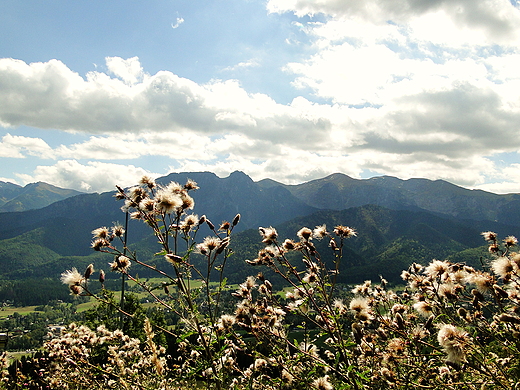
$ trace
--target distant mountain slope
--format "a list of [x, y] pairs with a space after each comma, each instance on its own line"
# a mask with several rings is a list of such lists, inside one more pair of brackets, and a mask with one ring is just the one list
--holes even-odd
[[188, 178], [196, 181], [200, 188], [193, 195], [196, 202], [195, 212], [206, 214], [216, 225], [225, 220], [231, 220], [237, 213], [241, 213], [241, 222], [237, 229], [241, 230], [252, 228], [256, 228], [261, 225], [274, 225], [295, 217], [310, 214], [318, 209], [308, 205], [294, 196], [285, 188], [278, 186], [270, 188], [263, 188], [256, 183], [248, 176], [242, 172], [236, 171], [226, 178], [221, 178], [210, 172], [174, 173], [157, 180], [164, 184], [174, 181], [184, 184]]
[[368, 179], [355, 179], [343, 174], [336, 173], [323, 178], [296, 185], [284, 185], [270, 180], [258, 182], [262, 187], [269, 188], [280, 186], [288, 190], [296, 197], [307, 204], [316, 208], [341, 210], [368, 204], [375, 204], [392, 209], [405, 210], [424, 210], [442, 215], [466, 219], [495, 221], [520, 227], [520, 194], [499, 195], [479, 190], [468, 190], [441, 180], [414, 179], [404, 180], [388, 176], [376, 177]]
[[49, 205], [53, 203], [82, 193], [78, 191], [68, 189], [64, 189], [41, 182], [29, 184], [23, 187], [10, 183], [0, 182], [0, 212], [7, 212], [22, 211], [41, 208]]
[[[434, 258], [443, 258], [462, 253], [459, 257], [473, 261], [470, 250], [484, 245], [480, 231], [494, 230], [502, 237], [513, 235], [520, 237], [520, 217], [517, 221], [512, 217], [519, 214], [518, 195], [497, 195], [479, 191], [469, 191], [442, 181], [414, 180], [405, 181], [388, 177], [363, 180], [356, 180], [344, 175], [336, 175], [295, 186], [286, 186], [271, 180], [256, 183], [243, 173], [237, 171], [225, 179], [208, 172], [193, 172], [172, 174], [158, 180], [159, 183], [178, 182], [182, 184], [189, 178], [198, 182], [200, 189], [194, 192], [195, 206], [194, 212], [200, 216], [204, 214], [217, 226], [224, 220], [231, 220], [237, 212], [243, 215], [231, 243], [236, 252], [229, 264], [230, 280], [237, 281], [255, 271], [244, 263], [245, 259], [254, 257], [261, 244], [257, 230], [259, 226], [277, 226], [281, 237], [293, 237], [302, 226], [311, 227], [325, 223], [331, 229], [338, 224], [350, 225], [358, 231], [358, 237], [349, 240], [341, 278], [345, 281], [358, 281], [365, 278], [374, 278], [380, 273], [389, 278], [398, 279], [398, 274], [413, 261], [427, 262]], [[60, 200], [40, 209], [0, 213], [0, 260], [0, 277], [55, 276], [71, 266], [83, 267], [90, 261], [96, 261], [96, 267], [106, 267], [106, 257], [96, 257], [90, 247], [92, 230], [101, 226], [112, 226], [114, 222], [124, 222], [125, 215], [120, 209], [122, 203], [113, 199], [114, 191], [101, 194], [83, 194]], [[157, 249], [155, 240], [150, 238], [150, 231], [141, 221], [129, 220], [129, 243], [144, 257], [151, 258]], [[320, 243], [323, 253], [327, 253], [326, 243]], [[199, 238], [203, 238], [206, 233], [200, 231]]]
[[[480, 258], [483, 254], [487, 259], [485, 243], [480, 234], [482, 230], [495, 230], [503, 237], [512, 234], [520, 236], [520, 228], [489, 222], [476, 222], [472, 225], [445, 218], [423, 211], [389, 210], [380, 206], [367, 205], [340, 211], [332, 210], [321, 210], [309, 215], [292, 219], [276, 226], [281, 243], [285, 238], [297, 239], [296, 232], [303, 226], [311, 228], [325, 223], [330, 232], [337, 225], [342, 224], [355, 228], [359, 235], [347, 240], [340, 271], [339, 282], [356, 283], [369, 279], [378, 280], [380, 274], [393, 283], [400, 282], [400, 273], [413, 262], [427, 263], [434, 259], [452, 258], [457, 261], [464, 261], [471, 265], [480, 266]], [[112, 256], [93, 251], [89, 246], [91, 227], [84, 226], [84, 219], [79, 225], [84, 227], [85, 241], [80, 244], [78, 240], [69, 240], [65, 230], [59, 238], [72, 244], [70, 248], [60, 248], [50, 236], [56, 227], [41, 227], [9, 239], [0, 241], [0, 278], [52, 277], [57, 279], [61, 272], [72, 267], [82, 270], [90, 263], [94, 263], [96, 269], [107, 269]], [[274, 283], [281, 280], [261, 267], [253, 267], [244, 261], [256, 257], [259, 249], [263, 247], [258, 229], [248, 229], [232, 236], [231, 245], [234, 253], [227, 263], [225, 275], [231, 283], [241, 283], [248, 276], [263, 271]], [[155, 239], [150, 236], [151, 232], [141, 223], [134, 221], [129, 236], [130, 250], [136, 252], [140, 259], [155, 264], [158, 268], [168, 271], [170, 267], [161, 256], [153, 256], [160, 249]], [[327, 240], [314, 240], [323, 259], [332, 267], [330, 250]], [[155, 276], [152, 272], [134, 264], [131, 269], [142, 277]], [[294, 265], [301, 265], [301, 257], [294, 256]], [[58, 250], [69, 255], [59, 254]], [[80, 252], [82, 256], [72, 255]], [[109, 277], [115, 276], [110, 272]]]
[[[343, 210], [321, 210], [308, 216], [299, 217], [276, 226], [281, 242], [286, 238], [296, 239], [296, 231], [305, 226], [313, 229], [315, 226], [325, 224], [330, 232], [337, 225], [345, 225], [355, 228], [359, 235], [346, 241], [346, 250], [341, 269], [340, 280], [347, 283], [360, 282], [367, 279], [378, 280], [379, 274], [393, 282], [400, 282], [399, 274], [413, 262], [426, 264], [434, 259], [445, 259], [453, 256], [459, 261], [464, 261], [476, 266], [480, 266], [480, 256], [472, 256], [473, 253], [483, 254], [480, 249], [476, 252], [472, 249], [487, 246], [480, 233], [485, 230], [494, 230], [502, 237], [509, 235], [516, 235], [520, 237], [520, 228], [486, 221], [474, 221], [470, 223], [442, 217], [423, 211], [393, 210], [372, 204]], [[262, 247], [260, 236], [257, 231], [246, 231], [236, 236], [233, 242], [237, 254], [229, 264], [231, 282], [237, 282], [255, 270], [244, 269], [244, 260], [255, 258], [258, 250]], [[314, 240], [323, 258], [330, 262], [331, 258], [327, 242]]]
[[[188, 177], [199, 183], [200, 189], [192, 193], [195, 200], [195, 212], [201, 216], [205, 214], [216, 226], [224, 220], [232, 220], [238, 212], [243, 216], [237, 230], [242, 230], [262, 225], [280, 223], [296, 216], [310, 214], [316, 210], [297, 199], [287, 190], [279, 187], [266, 190], [259, 188], [247, 175], [238, 172], [232, 174], [227, 178], [219, 178], [211, 173], [194, 173], [172, 174], [157, 181], [161, 183], [168, 183], [173, 180], [184, 184]], [[40, 228], [44, 231], [46, 246], [60, 255], [87, 255], [90, 250], [91, 230], [101, 226], [112, 226], [115, 221], [124, 221], [125, 215], [119, 208], [124, 204], [113, 199], [115, 191], [101, 194], [84, 194], [62, 200], [40, 209], [18, 212], [0, 213], [0, 240], [15, 237], [21, 234]], [[139, 236], [148, 231], [141, 221], [131, 221], [130, 235], [135, 234]]]
[[6, 182], [0, 181], [0, 207], [2, 206], [10, 200], [15, 197], [21, 192], [23, 187], [20, 186], [9, 182]]

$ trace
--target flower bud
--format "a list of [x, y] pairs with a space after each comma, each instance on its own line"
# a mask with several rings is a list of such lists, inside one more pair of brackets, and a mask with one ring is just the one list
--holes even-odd
[[92, 275], [94, 271], [94, 267], [93, 264], [89, 264], [86, 269], [84, 274], [84, 278], [87, 279], [89, 279], [91, 275]]
[[173, 264], [177, 264], [182, 262], [183, 260], [184, 259], [180, 256], [173, 254], [166, 254], [165, 257], [165, 259], [169, 262]]

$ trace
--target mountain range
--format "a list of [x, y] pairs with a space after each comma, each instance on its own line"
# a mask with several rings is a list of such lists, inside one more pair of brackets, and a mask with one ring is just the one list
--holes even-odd
[[12, 183], [0, 181], [0, 212], [6, 212], [21, 211], [42, 208], [51, 204], [69, 197], [81, 194], [78, 190], [64, 189], [42, 182], [32, 183], [23, 187]]
[[[268, 179], [256, 182], [242, 172], [235, 172], [223, 179], [210, 172], [185, 173], [174, 173], [158, 179], [158, 183], [166, 184], [172, 181], [183, 183], [189, 178], [196, 181], [201, 188], [192, 194], [196, 202], [194, 212], [200, 215], [205, 214], [216, 225], [240, 213], [242, 218], [232, 242], [235, 253], [228, 265], [228, 277], [231, 282], [242, 282], [244, 277], [258, 272], [245, 264], [243, 260], [253, 258], [261, 245], [257, 229], [261, 226], [276, 226], [281, 238], [295, 238], [297, 232], [303, 225], [311, 228], [325, 223], [330, 230], [339, 223], [357, 229], [358, 235], [348, 241], [345, 259], [340, 273], [342, 282], [357, 282], [382, 276], [397, 283], [400, 272], [414, 261], [424, 263], [434, 259], [453, 258], [477, 265], [485, 254], [485, 243], [480, 235], [481, 231], [494, 230], [501, 236], [512, 235], [520, 236], [520, 194], [499, 195], [483, 191], [465, 189], [441, 180], [412, 179], [404, 180], [386, 176], [360, 180], [341, 174], [336, 174], [297, 185], [287, 185]], [[80, 269], [93, 261], [97, 268], [106, 268], [111, 258], [90, 249], [91, 231], [99, 226], [111, 226], [114, 222], [125, 220], [120, 205], [113, 197], [114, 192], [98, 194], [76, 194], [66, 197], [66, 192], [53, 191], [65, 197], [44, 207], [29, 209], [35, 204], [28, 195], [26, 202], [15, 193], [18, 189], [10, 186], [0, 186], [0, 198], [18, 198], [21, 211], [0, 212], [0, 278], [57, 277], [65, 269], [75, 266]], [[151, 258], [157, 249], [149, 236], [150, 230], [140, 221], [129, 221], [129, 240], [140, 258]], [[326, 243], [318, 243], [320, 250], [327, 251]]]

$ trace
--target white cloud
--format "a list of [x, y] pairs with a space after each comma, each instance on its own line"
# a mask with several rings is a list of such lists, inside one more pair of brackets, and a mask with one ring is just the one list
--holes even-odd
[[[91, 135], [88, 140], [47, 150], [47, 156], [65, 159], [50, 166], [41, 166], [23, 180], [45, 180], [57, 185], [81, 189], [110, 190], [121, 178], [120, 171], [133, 182], [145, 172], [139, 168], [106, 162], [150, 156], [167, 156], [176, 171], [210, 170], [223, 177], [235, 170], [242, 170], [257, 180], [267, 177], [287, 183], [298, 183], [339, 171], [359, 178], [367, 171], [406, 178], [421, 177], [447, 180], [463, 186], [484, 186], [495, 176], [502, 188], [513, 188], [514, 172], [503, 178], [492, 160], [494, 154], [520, 151], [520, 101], [517, 92], [520, 86], [520, 48], [513, 46], [518, 27], [518, 11], [502, 1], [475, 2], [467, 0], [438, 1], [400, 0], [395, 2], [343, 0], [339, 1], [271, 0], [268, 5], [270, 12], [325, 13], [324, 22], [302, 24], [302, 29], [312, 40], [306, 60], [287, 64], [286, 71], [294, 76], [294, 84], [311, 97], [295, 97], [291, 104], [281, 105], [267, 95], [248, 93], [237, 80], [214, 80], [202, 85], [164, 70], [153, 75], [146, 74], [137, 59], [107, 58], [107, 73], [91, 72], [84, 79], [59, 61], [31, 64], [9, 59], [0, 60], [0, 126], [22, 125], [87, 133]], [[20, 157], [30, 153], [24, 148], [1, 149], [0, 153], [13, 153]], [[260, 65], [253, 62], [244, 62], [229, 70]], [[101, 181], [95, 174], [96, 168], [108, 171]], [[33, 152], [44, 156], [44, 150], [33, 146]], [[76, 160], [105, 160], [81, 164]]]
[[156, 177], [157, 175], [149, 172], [141, 168], [130, 165], [124, 165], [96, 162], [90, 162], [85, 165], [81, 164], [74, 160], [62, 160], [51, 166], [38, 166], [31, 175], [25, 174], [19, 174], [18, 177], [26, 184], [41, 181], [60, 187], [74, 189], [87, 192], [103, 192], [115, 189], [115, 185], [119, 185], [123, 187], [133, 185], [144, 175]]
[[1, 138], [0, 145], [0, 157], [23, 158], [27, 155], [43, 158], [54, 158], [54, 153], [51, 147], [43, 140], [39, 138], [20, 136], [14, 136], [8, 133]]
[[185, 19], [181, 17], [177, 17], [175, 23], [171, 23], [171, 24], [172, 29], [177, 29], [180, 25], [184, 23]]
[[[412, 25], [417, 21], [416, 27], [425, 33], [430, 39], [435, 33], [434, 42], [436, 37], [445, 36], [444, 27], [448, 24], [448, 30], [454, 30], [456, 34], [455, 38], [465, 35], [470, 41], [474, 41], [475, 37], [468, 33], [469, 29], [485, 38], [503, 43], [515, 43], [519, 36], [520, 30], [520, 11], [507, 0], [493, 0], [485, 1], [463, 0], [443, 0], [439, 1], [417, 0], [398, 0], [394, 1], [376, 0], [324, 0], [320, 1], [308, 0], [268, 0], [267, 5], [268, 11], [273, 13], [292, 12], [299, 16], [319, 14], [324, 14], [339, 19], [362, 20], [369, 23], [383, 25], [391, 21], [397, 24], [408, 24]], [[429, 30], [421, 28], [420, 22], [428, 24]]]
[[358, 178], [362, 169], [354, 156], [325, 156], [287, 148], [280, 148], [280, 150], [272, 150], [273, 155], [268, 158], [255, 160], [239, 154], [231, 154], [224, 160], [207, 162], [190, 160], [180, 161], [178, 166], [170, 167], [170, 170], [179, 172], [188, 171], [210, 171], [215, 173], [219, 176], [223, 177], [236, 170], [243, 171], [255, 180], [268, 178], [289, 184], [296, 184], [305, 181], [323, 177], [334, 172], [341, 172]]
[[144, 75], [143, 70], [140, 64], [138, 57], [133, 57], [125, 60], [119, 57], [106, 57], [106, 64], [109, 72], [121, 78], [126, 84], [132, 85], [137, 83], [142, 80]]
[[260, 66], [259, 62], [257, 60], [251, 59], [251, 60], [240, 62], [238, 64], [224, 68], [223, 71], [234, 71], [242, 69], [246, 69], [258, 67]]
[[2, 182], [11, 183], [17, 185], [19, 185], [19, 183], [17, 183], [14, 179], [10, 178], [0, 177], [0, 181]]
[[125, 160], [137, 158], [144, 156], [184, 156], [189, 158], [206, 159], [214, 158], [214, 156], [207, 156], [206, 151], [210, 140], [206, 137], [195, 134], [187, 133], [180, 137], [178, 133], [161, 132], [161, 133], [124, 134], [111, 136], [92, 136], [87, 141], [70, 145], [61, 145], [54, 151], [56, 155], [61, 158], [108, 160]]
[[93, 134], [138, 133], [145, 131], [160, 132], [190, 132], [210, 135], [230, 131], [248, 133], [255, 131], [266, 137], [273, 135], [287, 139], [296, 135], [301, 128], [316, 127], [327, 128], [327, 120], [323, 118], [318, 122], [311, 121], [301, 112], [289, 106], [278, 105], [266, 95], [246, 93], [235, 81], [214, 81], [207, 85], [199, 85], [189, 80], [177, 76], [170, 72], [162, 71], [152, 76], [144, 76], [142, 81], [129, 86], [138, 76], [127, 68], [140, 69], [132, 58], [131, 63], [116, 61], [110, 64], [111, 71], [127, 81], [120, 80], [98, 72], [90, 72], [85, 80], [70, 70], [61, 62], [54, 60], [44, 63], [27, 64], [13, 59], [0, 59], [0, 124], [5, 127], [22, 125], [84, 132]]

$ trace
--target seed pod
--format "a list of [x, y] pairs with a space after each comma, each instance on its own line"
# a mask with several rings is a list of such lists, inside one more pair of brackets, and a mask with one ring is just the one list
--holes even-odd
[[484, 298], [483, 294], [479, 291], [473, 288], [472, 293], [477, 301], [484, 301], [485, 298]]
[[224, 250], [229, 244], [230, 240], [229, 237], [225, 237], [221, 242], [219, 246], [217, 247], [216, 254], [221, 254]]
[[70, 288], [72, 294], [75, 295], [79, 295], [82, 291], [82, 287], [78, 285], [71, 285]]
[[224, 231], [226, 231], [230, 229], [231, 225], [228, 221], [223, 221], [220, 226], [219, 229], [219, 230]]
[[353, 323], [351, 326], [352, 331], [354, 339], [357, 344], [360, 344], [362, 340], [362, 327], [357, 323]]
[[461, 307], [457, 310], [457, 314], [462, 318], [465, 320], [467, 320], [467, 316], [468, 314], [466, 310], [462, 307]]
[[405, 328], [405, 323], [403, 318], [400, 313], [397, 313], [395, 316], [397, 327], [402, 330]]
[[431, 315], [427, 320], [425, 323], [424, 327], [429, 330], [431, 330], [434, 318], [434, 315]]
[[169, 262], [173, 264], [177, 264], [182, 262], [183, 260], [184, 259], [180, 256], [173, 254], [166, 254], [165, 257], [165, 259]]
[[508, 293], [499, 286], [495, 284], [494, 283], [493, 288], [494, 290], [497, 295], [500, 299], [504, 299], [508, 298]]
[[514, 316], [504, 313], [502, 313], [498, 318], [499, 321], [512, 323], [519, 324], [520, 322], [520, 318], [516, 316]]
[[94, 267], [93, 264], [89, 264], [86, 269], [84, 274], [84, 278], [87, 279], [89, 279], [91, 275], [92, 275], [94, 271]]

